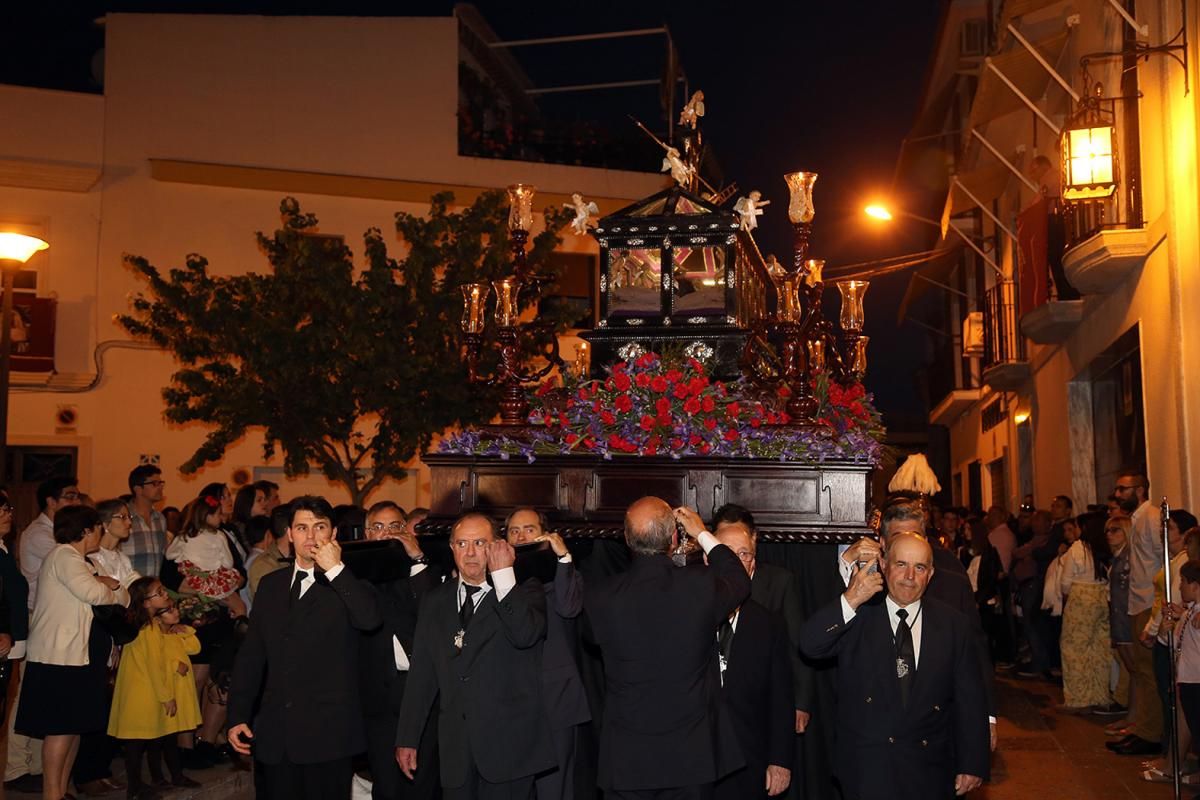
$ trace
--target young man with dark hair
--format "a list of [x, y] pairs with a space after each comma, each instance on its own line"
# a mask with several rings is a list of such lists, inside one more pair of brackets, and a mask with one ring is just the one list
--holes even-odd
[[151, 464], [143, 464], [133, 469], [127, 479], [132, 498], [130, 502], [131, 526], [130, 536], [121, 544], [121, 551], [128, 556], [134, 569], [143, 576], [158, 577], [166, 547], [167, 522], [165, 516], [154, 507], [163, 500], [165, 483], [160, 468]]
[[291, 557], [291, 549], [287, 534], [290, 525], [291, 509], [289, 503], [276, 507], [270, 514], [271, 533], [273, 537], [263, 553], [247, 566], [247, 587], [252, 601], [263, 577], [289, 565]]
[[288, 536], [295, 554], [294, 568], [271, 573], [260, 582], [248, 630], [237, 656], [228, 701], [229, 744], [238, 752], [248, 756], [253, 742], [255, 759], [264, 764], [269, 796], [278, 800], [348, 800], [351, 791], [352, 757], [365, 749], [358, 683], [358, 655], [360, 634], [378, 627], [382, 621], [374, 593], [344, 565], [332, 522], [332, 509], [325, 499], [306, 495], [292, 502]]

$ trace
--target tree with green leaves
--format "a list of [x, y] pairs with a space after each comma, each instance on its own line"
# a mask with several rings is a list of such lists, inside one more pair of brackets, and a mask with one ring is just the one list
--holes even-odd
[[[307, 475], [313, 468], [345, 487], [359, 506], [384, 479], [402, 477], [405, 465], [445, 429], [485, 422], [496, 412], [497, 389], [469, 383], [461, 351], [462, 283], [493, 280], [513, 274], [504, 193], [491, 190], [460, 211], [451, 211], [452, 193], [434, 195], [427, 215], [396, 214], [396, 230], [408, 249], [402, 259], [390, 256], [380, 229], [366, 231], [361, 264], [340, 238], [318, 234], [318, 220], [290, 197], [281, 201], [282, 226], [271, 235], [256, 234], [270, 270], [223, 276], [211, 275], [207, 259], [195, 253], [165, 275], [143, 257], [127, 256], [126, 261], [148, 285], [132, 299], [132, 312], [116, 319], [128, 333], [172, 352], [181, 365], [163, 391], [168, 421], [178, 424], [198, 422], [210, 427], [204, 443], [180, 469], [187, 475], [222, 459], [227, 449], [251, 431], [262, 431], [266, 461], [280, 451], [288, 477]], [[561, 209], [545, 209], [546, 229], [531, 238], [529, 263], [543, 273], [569, 215]], [[526, 358], [533, 358], [567, 323], [564, 319], [540, 319], [541, 329], [525, 340]], [[532, 284], [521, 295], [525, 309], [537, 303], [552, 284]], [[486, 376], [495, 365], [496, 353], [484, 344], [479, 370]], [[493, 341], [490, 317], [483, 341]]]

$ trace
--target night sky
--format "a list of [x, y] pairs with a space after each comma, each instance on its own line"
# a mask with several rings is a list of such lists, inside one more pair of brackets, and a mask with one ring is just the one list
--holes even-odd
[[[781, 174], [801, 169], [821, 173], [814, 194], [817, 213], [811, 257], [826, 258], [829, 267], [926, 249], [932, 229], [900, 225], [889, 231], [865, 224], [861, 209], [869, 198], [892, 196], [892, 178], [902, 141], [915, 118], [942, 6], [939, 0], [759, 2], [520, 2], [481, 1], [474, 4], [501, 38], [512, 39], [669, 26], [692, 89], [704, 90], [708, 115], [704, 121], [707, 140], [727, 181], [736, 181], [742, 193], [757, 188], [771, 201], [756, 235], [762, 250], [789, 261], [791, 232], [786, 217], [787, 194]], [[93, 76], [93, 62], [103, 43], [103, 31], [92, 22], [107, 11], [385, 16], [449, 15], [453, 2], [206, 2], [8, 2], [0, 11], [0, 29], [7, 34], [0, 52], [0, 82], [81, 91], [101, 91]], [[867, 332], [872, 338], [867, 382], [883, 411], [920, 417], [926, 411], [916, 384], [924, 338], [911, 322], [896, 329], [896, 308], [908, 282], [907, 272], [873, 281], [867, 300]], [[599, 44], [521, 48], [519, 60], [537, 86], [661, 77], [665, 50], [658, 36]], [[646, 118], [659, 108], [657, 87], [574, 94], [555, 101], [585, 104], [596, 116], [622, 119], [625, 111]], [[920, 205], [923, 214], [931, 198], [896, 197], [896, 205]]]

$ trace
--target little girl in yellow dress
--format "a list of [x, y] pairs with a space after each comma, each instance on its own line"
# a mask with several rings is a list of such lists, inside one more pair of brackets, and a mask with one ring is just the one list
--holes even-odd
[[[129, 587], [130, 600], [129, 613], [140, 634], [123, 648], [117, 676], [108, 729], [109, 735], [122, 740], [125, 747], [128, 798], [149, 798], [158, 796], [156, 789], [172, 786], [200, 786], [182, 772], [176, 734], [196, 729], [202, 721], [189, 655], [197, 653], [201, 647], [192, 627], [180, 624], [180, 613], [157, 578], [141, 577]], [[148, 755], [152, 786], [143, 784], [141, 766], [143, 754]], [[171, 774], [170, 783], [163, 779], [159, 757], [160, 752]]]

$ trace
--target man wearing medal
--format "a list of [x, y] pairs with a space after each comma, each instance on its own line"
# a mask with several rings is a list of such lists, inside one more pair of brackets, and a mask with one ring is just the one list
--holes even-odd
[[497, 537], [492, 520], [475, 512], [458, 519], [448, 539], [458, 576], [427, 592], [419, 610], [410, 669], [397, 728], [396, 758], [402, 772], [410, 781], [419, 768], [416, 748], [436, 700], [441, 785], [446, 799], [525, 798], [532, 792], [534, 776], [556, 766], [541, 695], [541, 664], [547, 625], [545, 591], [535, 577], [518, 584], [514, 572], [515, 553], [511, 545]]
[[809, 658], [837, 657], [837, 744], [835, 772], [847, 800], [931, 800], [966, 795], [989, 777], [989, 729], [987, 703], [969, 620], [959, 611], [924, 594], [934, 573], [932, 548], [923, 536], [902, 532], [889, 538], [882, 561], [855, 571], [843, 596], [808, 619], [801, 632], [801, 647]]

